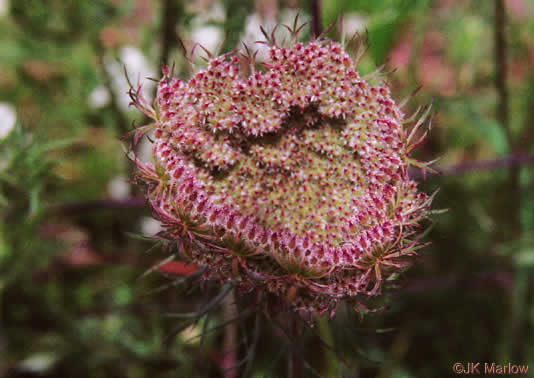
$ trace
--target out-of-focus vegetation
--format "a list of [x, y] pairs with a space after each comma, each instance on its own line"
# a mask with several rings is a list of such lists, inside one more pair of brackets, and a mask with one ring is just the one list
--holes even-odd
[[[0, 376], [21, 377], [205, 377], [224, 376], [227, 336], [221, 326], [201, 339], [193, 337], [228, 320], [228, 314], [216, 309], [182, 331], [182, 320], [172, 314], [199, 310], [219, 289], [178, 283], [158, 273], [139, 276], [167, 254], [151, 242], [133, 235], [157, 233], [157, 226], [128, 181], [131, 172], [119, 138], [129, 130], [132, 121], [145, 122], [139, 114], [129, 109], [123, 64], [132, 82], [147, 76], [158, 77], [162, 61], [176, 64], [176, 73], [187, 78], [188, 68], [179, 38], [188, 50], [197, 42], [209, 49], [232, 50], [242, 38], [250, 43], [260, 39], [259, 24], [270, 28], [278, 22], [291, 23], [297, 11], [305, 21], [311, 18], [309, 3], [294, 1], [174, 0], [20, 1], [0, 2]], [[421, 252], [419, 264], [403, 275], [401, 288], [389, 298], [387, 310], [366, 316], [362, 322], [352, 311], [341, 308], [333, 322], [320, 321], [300, 338], [306, 375], [378, 377], [442, 377], [451, 375], [454, 362], [509, 362], [534, 366], [534, 172], [532, 155], [534, 148], [534, 5], [528, 0], [504, 0], [506, 16], [502, 30], [495, 19], [495, 1], [426, 0], [398, 1], [331, 0], [322, 2], [323, 27], [344, 16], [328, 36], [346, 41], [352, 33], [368, 30], [369, 50], [359, 67], [365, 73], [384, 63], [397, 71], [386, 77], [399, 101], [421, 84], [422, 88], [405, 108], [408, 114], [433, 99], [433, 129], [425, 144], [418, 149], [419, 159], [442, 158], [434, 165], [445, 174], [428, 176], [422, 185], [427, 192], [441, 188], [434, 207], [450, 209], [438, 217], [427, 237], [432, 244]], [[284, 376], [291, 342], [272, 322], [265, 319], [250, 376]], [[238, 359], [248, 356], [246, 347], [254, 342], [254, 318], [245, 318], [234, 331], [240, 336], [232, 345]], [[500, 71], [494, 45], [500, 29], [504, 34], [506, 71]], [[521, 160], [522, 165], [489, 170], [496, 158], [503, 164]], [[153, 95], [154, 83], [143, 81], [147, 96]], [[505, 78], [507, 97], [494, 83]], [[234, 372], [245, 372], [247, 359]]]

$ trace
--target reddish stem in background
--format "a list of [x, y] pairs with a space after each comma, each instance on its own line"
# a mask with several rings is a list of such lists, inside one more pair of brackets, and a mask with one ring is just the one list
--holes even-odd
[[53, 214], [77, 214], [84, 213], [91, 211], [106, 209], [134, 209], [147, 208], [147, 203], [145, 199], [140, 197], [127, 197], [123, 199], [118, 199], [108, 198], [92, 200], [67, 202], [51, 208], [50, 213]]
[[[495, 85], [498, 96], [498, 102], [496, 112], [496, 116], [502, 127], [506, 135], [509, 150], [512, 154], [516, 152], [516, 145], [510, 123], [509, 110], [509, 94], [507, 84], [508, 69], [507, 64], [508, 59], [507, 54], [507, 46], [506, 33], [507, 17], [505, 4], [505, 0], [495, 0], [495, 7], [494, 11], [495, 23], [495, 28], [494, 41], [496, 74], [495, 79]], [[520, 218], [521, 204], [520, 166], [513, 166], [509, 172], [510, 203], [509, 204], [510, 228], [512, 231], [510, 237], [515, 238], [519, 236], [521, 232], [521, 222]]]
[[[506, 36], [507, 18], [505, 0], [495, 0], [494, 6], [495, 30], [494, 38], [496, 74], [495, 84], [498, 96], [497, 118], [501, 124], [506, 135], [510, 153], [516, 153], [519, 147], [516, 143], [510, 123], [509, 106], [509, 96], [507, 84], [507, 43]], [[504, 214], [508, 216], [510, 220], [503, 224], [509, 228], [508, 239], [515, 244], [522, 236], [521, 209], [522, 205], [521, 170], [520, 166], [513, 166], [509, 172], [509, 180], [506, 200], [506, 208]], [[526, 356], [525, 337], [528, 333], [528, 323], [519, 306], [515, 305], [511, 307], [509, 318], [506, 342], [509, 355], [513, 360], [522, 361]], [[521, 273], [522, 269], [518, 265], [518, 273], [515, 278], [515, 289], [512, 295], [512, 303], [521, 303], [528, 307], [529, 301], [526, 295], [526, 291], [522, 289]], [[528, 277], [525, 282], [528, 284]]]
[[158, 270], [163, 273], [175, 275], [180, 276], [186, 276], [197, 272], [200, 268], [195, 264], [190, 264], [179, 261], [173, 261], [169, 261], [165, 263], [158, 267]]
[[[511, 168], [516, 169], [519, 167], [526, 165], [534, 164], [534, 154], [530, 153], [520, 153], [489, 160], [469, 161], [450, 166], [432, 168], [437, 171], [437, 173], [427, 172], [425, 177], [438, 176], [452, 176], [482, 171], [506, 168]], [[415, 179], [419, 179], [423, 177], [423, 175], [420, 170], [414, 169], [410, 171], [410, 176]]]
[[290, 320], [290, 331], [289, 336], [293, 338], [291, 341], [292, 345], [291, 350], [288, 373], [290, 378], [304, 378], [304, 364], [303, 357], [301, 354], [301, 344], [302, 328], [302, 324], [296, 316], [293, 316]]
[[[498, 169], [511, 168], [534, 164], [534, 153], [521, 153], [495, 159], [475, 161], [469, 161], [447, 167], [435, 168], [438, 172], [437, 174], [429, 172], [426, 173], [426, 177], [445, 176], [452, 176], [482, 171]], [[51, 208], [50, 214], [72, 214], [74, 215], [91, 211], [110, 209], [138, 209], [147, 207], [146, 200], [139, 197], [127, 197], [123, 199], [114, 199], [108, 198], [83, 201], [76, 201], [59, 204]], [[410, 176], [415, 179], [422, 179], [422, 174], [418, 169], [410, 170]]]
[[177, 4], [178, 0], [163, 0], [162, 11], [163, 22], [162, 29], [162, 48], [160, 61], [161, 65], [169, 65], [169, 57], [171, 49], [177, 44], [178, 38], [176, 32], [176, 25], [178, 21], [179, 12], [179, 8]]
[[[495, 0], [495, 57], [496, 71], [495, 84], [499, 99], [497, 113], [497, 118], [501, 124], [507, 136], [508, 142], [512, 143], [512, 134], [509, 125], [508, 98], [507, 77], [507, 61], [506, 38], [505, 32], [506, 22], [506, 12], [504, 4], [504, 0]], [[509, 148], [513, 147], [510, 143]]]
[[315, 38], [322, 34], [321, 8], [321, 4], [320, 0], [310, 0], [309, 6], [310, 4], [311, 19], [312, 37]]
[[238, 311], [235, 302], [235, 292], [233, 289], [225, 298], [222, 304], [223, 308], [223, 322], [228, 322], [224, 328], [223, 357], [222, 367], [224, 372], [224, 378], [237, 378], [239, 370], [237, 366], [238, 338], [238, 323], [230, 320], [238, 318]]

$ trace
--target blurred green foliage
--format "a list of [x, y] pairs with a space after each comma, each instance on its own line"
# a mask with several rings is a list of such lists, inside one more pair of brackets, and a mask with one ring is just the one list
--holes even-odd
[[[140, 234], [149, 211], [113, 189], [117, 178], [131, 174], [119, 139], [132, 121], [144, 122], [138, 114], [121, 107], [120, 75], [109, 69], [110, 62], [118, 63], [125, 46], [138, 48], [154, 68], [161, 64], [166, 1], [148, 0], [10, 1], [7, 13], [0, 17], [0, 102], [15, 105], [18, 126], [0, 142], [0, 377], [71, 377], [222, 376], [224, 332], [218, 328], [201, 339], [189, 339], [203, 329], [220, 326], [225, 318], [221, 311], [212, 312], [181, 333], [182, 319], [169, 315], [201, 309], [218, 291], [209, 285], [201, 290], [187, 282], [173, 281], [157, 273], [138, 279], [145, 270], [168, 255], [158, 247], [145, 254], [153, 243], [126, 233]], [[528, 364], [534, 369], [534, 169], [526, 164], [513, 175], [514, 169], [448, 171], [450, 175], [428, 177], [421, 185], [428, 192], [441, 188], [434, 207], [449, 209], [437, 218], [427, 238], [432, 244], [421, 252], [420, 262], [403, 277], [403, 288], [388, 298], [388, 310], [359, 319], [352, 311], [341, 307], [334, 321], [323, 320], [303, 335], [303, 355], [310, 363], [305, 375], [380, 377], [441, 377], [451, 375], [453, 362], [487, 362]], [[439, 167], [459, 167], [468, 163], [534, 152], [534, 72], [534, 7], [528, 0], [509, 0], [507, 33], [508, 75], [510, 123], [503, 126], [496, 117], [499, 100], [495, 89], [494, 24], [493, 1], [386, 0], [382, 1], [337, 0], [321, 2], [323, 27], [340, 18], [361, 20], [359, 31], [368, 30], [369, 50], [359, 68], [367, 73], [383, 63], [398, 70], [386, 77], [397, 100], [423, 85], [406, 109], [407, 114], [434, 99], [433, 130], [416, 157], [428, 161], [440, 155]], [[196, 1], [176, 2], [177, 24], [173, 28], [190, 49], [198, 25], [216, 26], [227, 36], [223, 51], [236, 48], [253, 13], [267, 24], [269, 15], [281, 16], [291, 7], [309, 21], [310, 13], [308, 2]], [[250, 376], [285, 376], [290, 343], [274, 323], [265, 324]], [[178, 40], [174, 40], [168, 58], [184, 78], [189, 71]], [[240, 354], [252, 340], [253, 318], [240, 322], [239, 333], [249, 337], [236, 346]], [[338, 26], [328, 34], [333, 38], [344, 39]], [[98, 90], [112, 98], [93, 100]], [[319, 349], [322, 340], [334, 347]], [[122, 206], [107, 206], [117, 200]]]

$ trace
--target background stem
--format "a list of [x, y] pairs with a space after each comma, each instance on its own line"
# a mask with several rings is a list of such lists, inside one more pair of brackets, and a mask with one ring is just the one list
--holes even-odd
[[322, 32], [321, 8], [321, 4], [320, 0], [310, 0], [310, 9], [312, 21], [311, 23], [312, 29], [312, 37], [315, 38], [321, 34]]
[[292, 337], [291, 343], [292, 343], [291, 353], [289, 361], [289, 374], [288, 374], [290, 378], [303, 378], [304, 366], [303, 356], [301, 354], [301, 344], [302, 328], [302, 324], [296, 316], [290, 319], [290, 337]]

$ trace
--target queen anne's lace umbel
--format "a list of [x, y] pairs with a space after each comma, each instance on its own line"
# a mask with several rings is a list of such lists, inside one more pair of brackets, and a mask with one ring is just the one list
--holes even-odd
[[243, 290], [265, 290], [279, 297], [295, 310], [318, 312], [334, 309], [341, 299], [354, 300], [379, 293], [384, 280], [405, 267], [420, 245], [417, 236], [418, 223], [428, 212], [431, 198], [416, 189], [416, 183], [408, 177], [407, 167], [416, 161], [409, 158], [411, 134], [406, 131], [404, 115], [392, 99], [387, 84], [372, 85], [357, 73], [354, 62], [340, 44], [329, 41], [313, 41], [306, 44], [296, 43], [289, 47], [272, 46], [260, 72], [245, 66], [237, 54], [211, 58], [206, 68], [195, 73], [187, 82], [170, 77], [167, 68], [159, 85], [154, 109], [136, 100], [137, 106], [155, 120], [153, 165], [136, 161], [139, 175], [147, 184], [147, 196], [156, 216], [162, 221], [165, 238], [176, 242], [182, 254], [191, 261], [206, 268], [205, 278], [234, 282]]

